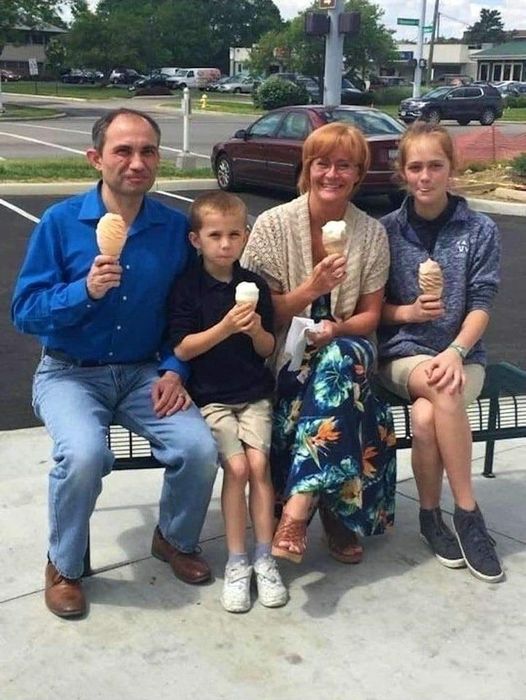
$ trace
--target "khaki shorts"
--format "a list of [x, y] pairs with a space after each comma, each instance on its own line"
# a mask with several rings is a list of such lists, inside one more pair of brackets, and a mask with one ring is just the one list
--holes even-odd
[[[382, 385], [386, 387], [391, 392], [409, 401], [413, 401], [409, 393], [408, 386], [411, 373], [419, 364], [433, 359], [431, 355], [420, 355], [410, 356], [381, 363], [378, 369], [378, 376]], [[466, 379], [464, 390], [464, 403], [466, 407], [473, 402], [479, 396], [484, 382], [485, 374], [485, 370], [483, 366], [479, 364], [465, 364], [464, 369]]]
[[272, 403], [268, 398], [259, 401], [250, 403], [228, 404], [214, 403], [208, 404], [201, 408], [201, 413], [210, 428], [217, 443], [220, 456], [223, 460], [228, 459], [237, 454], [244, 452], [246, 446], [258, 449], [268, 456], [270, 448], [272, 420]]

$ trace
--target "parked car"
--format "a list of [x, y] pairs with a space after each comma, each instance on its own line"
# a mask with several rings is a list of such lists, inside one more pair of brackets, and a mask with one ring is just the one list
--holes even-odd
[[445, 73], [439, 76], [438, 76], [431, 81], [433, 85], [440, 86], [449, 86], [470, 85], [473, 81], [472, 77], [464, 74], [450, 73]]
[[219, 69], [215, 68], [204, 68], [179, 68], [169, 82], [169, 87], [173, 89], [196, 88], [204, 90], [209, 83], [219, 80], [221, 73]]
[[498, 90], [493, 86], [486, 84], [455, 87], [442, 86], [434, 89], [419, 98], [409, 98], [401, 101], [399, 108], [399, 118], [406, 123], [420, 119], [434, 123], [438, 123], [443, 119], [450, 119], [455, 120], [461, 125], [467, 125], [473, 120], [478, 120], [483, 125], [490, 125], [503, 114], [503, 100]]
[[320, 87], [318, 82], [315, 78], [292, 72], [282, 72], [280, 73], [273, 73], [268, 77], [273, 79], [276, 78], [282, 80], [287, 80], [303, 87], [304, 87], [309, 97], [309, 103], [316, 104], [320, 103], [321, 99]]
[[18, 81], [22, 79], [22, 76], [10, 70], [6, 69], [0, 69], [0, 76], [2, 81], [11, 82]]
[[406, 86], [410, 84], [404, 77], [400, 76], [372, 76], [370, 82], [370, 89], [378, 89], [390, 87], [395, 87]]
[[247, 76], [233, 76], [220, 83], [217, 88], [217, 92], [221, 93], [240, 94], [242, 93], [251, 94], [253, 91], [260, 83], [258, 79]]
[[399, 189], [393, 177], [393, 165], [398, 153], [398, 144], [405, 128], [399, 121], [374, 108], [351, 106], [327, 107], [316, 105], [283, 107], [269, 112], [245, 129], [238, 130], [233, 137], [214, 146], [211, 157], [211, 164], [220, 188], [226, 190], [238, 189], [242, 184], [260, 185], [295, 192], [300, 171], [303, 141], [315, 129], [325, 124], [338, 121], [355, 125], [364, 133], [371, 149], [371, 164], [360, 191], [364, 194], [388, 194], [394, 201], [399, 200]]
[[167, 74], [160, 72], [155, 71], [148, 75], [137, 79], [129, 89], [132, 90], [149, 87], [163, 87], [168, 88], [168, 82], [171, 76]]
[[114, 68], [108, 77], [108, 82], [113, 85], [132, 85], [138, 80], [145, 77], [134, 69], [126, 68]]
[[103, 80], [105, 75], [100, 71], [93, 69], [79, 68], [81, 69], [69, 68], [61, 72], [61, 82], [69, 84], [94, 84]]
[[205, 87], [205, 91], [212, 92], [217, 92], [220, 85], [227, 81], [228, 81], [234, 76], [223, 76], [218, 80], [214, 81], [210, 83]]

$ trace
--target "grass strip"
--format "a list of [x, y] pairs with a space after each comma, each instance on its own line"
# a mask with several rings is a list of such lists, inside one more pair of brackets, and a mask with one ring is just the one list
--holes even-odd
[[31, 107], [9, 103], [3, 105], [4, 109], [4, 112], [0, 113], [0, 120], [7, 121], [14, 118], [40, 118], [59, 114], [58, 110], [49, 108]]
[[[63, 158], [21, 159], [7, 159], [0, 162], [0, 181], [5, 182], [52, 182], [76, 180], [96, 181], [99, 177], [98, 172], [91, 167], [87, 162], [80, 157], [67, 157]], [[161, 161], [157, 176], [159, 178], [171, 178], [175, 179], [188, 178], [209, 178], [214, 176], [209, 166], [187, 170], [179, 169], [172, 161]]]
[[74, 85], [51, 81], [50, 82], [18, 81], [19, 82], [2, 83], [2, 90], [7, 93], [64, 97], [75, 97], [89, 100], [98, 99], [107, 99], [113, 97], [128, 98], [133, 95], [124, 87], [106, 87], [99, 85]]

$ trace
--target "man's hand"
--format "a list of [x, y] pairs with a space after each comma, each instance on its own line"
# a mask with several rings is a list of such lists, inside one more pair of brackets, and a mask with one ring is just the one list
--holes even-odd
[[87, 289], [89, 296], [93, 299], [102, 299], [111, 288], [119, 287], [122, 274], [122, 268], [119, 264], [117, 257], [105, 255], [96, 256], [87, 276]]
[[172, 415], [179, 411], [188, 409], [192, 403], [192, 399], [184, 387], [178, 374], [171, 371], [166, 371], [154, 384], [152, 388], [151, 393], [154, 411], [159, 418]]
[[325, 346], [332, 341], [335, 336], [336, 324], [333, 322], [326, 319], [321, 321], [322, 326], [320, 330], [314, 332], [307, 330], [307, 336], [309, 344], [314, 346], [318, 349]]
[[453, 348], [448, 348], [434, 357], [426, 370], [428, 384], [435, 387], [438, 390], [446, 389], [451, 394], [458, 392], [462, 392], [466, 381], [462, 360], [458, 352]]
[[317, 296], [325, 295], [331, 291], [343, 281], [346, 275], [346, 269], [347, 261], [345, 257], [338, 254], [331, 254], [322, 259], [314, 268], [311, 277], [311, 286], [315, 291]]
[[409, 306], [407, 323], [418, 323], [432, 321], [442, 317], [445, 312], [444, 305], [440, 297], [434, 295], [425, 294], [418, 296], [414, 303]]
[[242, 304], [236, 304], [224, 317], [221, 322], [228, 336], [232, 335], [236, 333], [247, 332], [249, 328], [251, 328], [255, 320], [254, 317], [257, 316], [252, 303], [247, 302]]

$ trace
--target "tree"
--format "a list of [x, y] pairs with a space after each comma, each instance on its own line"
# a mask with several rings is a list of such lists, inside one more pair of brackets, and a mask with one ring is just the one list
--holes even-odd
[[480, 12], [480, 16], [478, 21], [468, 28], [466, 32], [468, 40], [472, 43], [480, 43], [484, 42], [501, 43], [505, 40], [506, 36], [504, 30], [504, 26], [500, 12], [501, 11], [482, 8]]
[[0, 12], [0, 54], [10, 34], [18, 22], [31, 25], [35, 25], [41, 22], [48, 22], [61, 25], [62, 23], [55, 11], [60, 4], [60, 0], [2, 0], [2, 6]]
[[46, 54], [46, 61], [51, 72], [55, 74], [55, 77], [58, 77], [62, 68], [64, 67], [66, 58], [66, 49], [63, 42], [59, 39], [54, 38], [50, 40], [46, 46], [45, 52]]
[[[282, 32], [272, 32], [263, 36], [252, 53], [250, 65], [253, 72], [267, 72], [270, 65], [276, 64], [276, 54], [282, 57], [281, 62], [286, 70], [301, 72], [308, 75], [321, 76], [323, 71], [325, 48], [325, 39], [321, 37], [307, 36], [304, 31], [304, 12], [286, 25]], [[367, 0], [348, 0], [345, 6], [345, 11], [359, 11], [361, 15], [361, 26], [359, 35], [345, 38], [343, 52], [346, 64], [346, 70], [352, 70], [363, 76], [370, 70], [373, 64], [381, 66], [397, 58], [396, 48], [391, 32], [380, 22], [384, 12], [379, 5], [372, 4]], [[314, 2], [306, 11], [317, 11], [318, 5]], [[288, 47], [294, 47], [287, 52], [282, 50]]]

